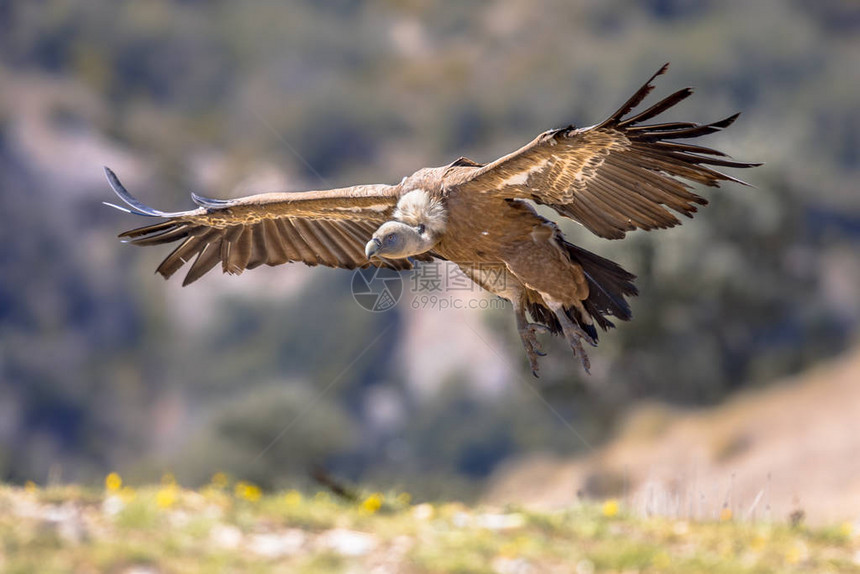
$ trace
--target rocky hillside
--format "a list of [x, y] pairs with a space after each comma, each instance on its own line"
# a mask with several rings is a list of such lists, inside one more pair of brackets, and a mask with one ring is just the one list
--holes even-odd
[[728, 508], [735, 516], [784, 518], [796, 512], [817, 523], [857, 519], [860, 515], [860, 348], [838, 360], [818, 367], [805, 374], [764, 389], [742, 393], [717, 408], [691, 411], [674, 410], [649, 405], [635, 409], [617, 438], [587, 456], [573, 460], [537, 455], [515, 461], [497, 473], [486, 499], [494, 503], [515, 502], [548, 507], [565, 507], [583, 496], [621, 496], [641, 512], [674, 516], [713, 517]]

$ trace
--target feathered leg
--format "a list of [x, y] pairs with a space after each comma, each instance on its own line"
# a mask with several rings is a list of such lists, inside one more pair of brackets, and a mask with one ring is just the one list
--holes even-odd
[[539, 378], [539, 373], [538, 356], [545, 356], [536, 337], [536, 333], [546, 333], [550, 331], [546, 326], [536, 323], [529, 323], [525, 314], [525, 309], [522, 301], [517, 299], [513, 303], [516, 320], [517, 329], [528, 357], [533, 375]]
[[596, 341], [569, 317], [562, 303], [547, 297], [544, 294], [544, 298], [548, 306], [556, 316], [562, 328], [563, 333], [574, 354], [579, 356], [584, 369], [590, 375], [590, 361], [586, 352], [582, 344], [583, 340], [596, 347]]

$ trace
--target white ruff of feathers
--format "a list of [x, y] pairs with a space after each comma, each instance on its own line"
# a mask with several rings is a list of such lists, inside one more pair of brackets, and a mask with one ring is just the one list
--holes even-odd
[[423, 224], [432, 235], [441, 235], [445, 230], [447, 223], [447, 212], [441, 201], [432, 197], [424, 190], [413, 190], [402, 196], [398, 202], [394, 215], [395, 219], [413, 226]]

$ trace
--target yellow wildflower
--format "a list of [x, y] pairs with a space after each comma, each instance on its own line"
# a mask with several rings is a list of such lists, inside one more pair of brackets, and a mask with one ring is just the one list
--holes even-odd
[[410, 504], [412, 497], [408, 492], [403, 492], [398, 494], [396, 498], [397, 503], [404, 506], [408, 506]]
[[384, 500], [382, 494], [378, 493], [374, 493], [367, 497], [362, 503], [360, 509], [362, 513], [373, 514], [377, 512], [381, 507]]
[[762, 534], [756, 534], [750, 543], [750, 546], [753, 551], [759, 552], [763, 550], [766, 546], [767, 540]]
[[122, 486], [122, 479], [119, 474], [115, 472], [111, 472], [106, 476], [105, 481], [105, 489], [111, 492], [116, 492], [120, 490]]
[[790, 564], [796, 564], [800, 562], [802, 558], [802, 549], [796, 545], [789, 549], [786, 555], [786, 561]]
[[32, 481], [26, 481], [24, 487], [25, 491], [28, 493], [35, 493], [38, 489], [37, 485]]
[[514, 542], [507, 542], [509, 543], [502, 544], [499, 549], [499, 555], [504, 558], [511, 559], [516, 558], [519, 553], [519, 549], [518, 545]]
[[255, 502], [261, 499], [262, 493], [259, 487], [251, 483], [244, 481], [240, 481], [235, 485], [234, 492], [237, 497], [251, 502]]
[[619, 502], [615, 499], [609, 499], [603, 504], [602, 511], [603, 515], [607, 517], [611, 518], [617, 515], [619, 511]]
[[843, 522], [840, 527], [840, 532], [843, 536], [847, 537], [851, 537], [854, 529], [852, 522]]
[[218, 489], [222, 489], [227, 487], [229, 480], [226, 474], [222, 472], [216, 472], [211, 479], [211, 486]]
[[720, 521], [724, 522], [731, 521], [733, 517], [732, 509], [725, 507], [721, 510], [719, 517]]
[[501, 545], [499, 549], [499, 555], [504, 558], [511, 559], [515, 558], [527, 550], [532, 544], [532, 540], [527, 536], [521, 535]]
[[166, 485], [160, 489], [156, 494], [156, 503], [158, 507], [164, 509], [172, 507], [177, 501], [177, 489], [175, 485]]
[[665, 551], [660, 551], [653, 557], [652, 562], [653, 566], [657, 569], [664, 569], [668, 568], [671, 564], [671, 556]]
[[289, 506], [298, 506], [302, 501], [302, 497], [301, 493], [296, 490], [290, 490], [284, 495], [284, 499], [285, 503]]

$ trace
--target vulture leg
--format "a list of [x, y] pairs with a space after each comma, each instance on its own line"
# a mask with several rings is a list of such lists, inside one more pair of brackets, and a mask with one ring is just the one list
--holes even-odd
[[546, 326], [536, 323], [529, 323], [526, 318], [524, 305], [522, 301], [515, 298], [513, 303], [516, 320], [517, 329], [528, 357], [532, 372], [535, 377], [539, 377], [539, 373], [538, 356], [545, 356], [535, 334], [539, 332], [543, 333], [550, 332]]
[[571, 319], [560, 302], [544, 296], [546, 303], [556, 316], [562, 328], [563, 333], [574, 354], [579, 356], [586, 373], [590, 374], [590, 361], [586, 352], [582, 344], [582, 340], [584, 340], [593, 346], [597, 346], [595, 340], [589, 335], [578, 325]]

